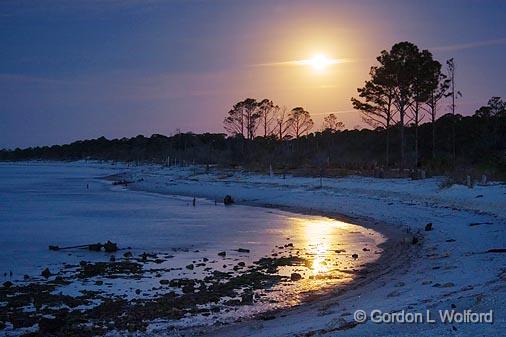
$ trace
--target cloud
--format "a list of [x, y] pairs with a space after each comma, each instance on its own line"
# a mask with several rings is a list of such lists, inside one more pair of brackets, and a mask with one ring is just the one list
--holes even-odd
[[455, 51], [469, 49], [477, 48], [496, 45], [506, 44], [506, 38], [501, 38], [497, 39], [489, 40], [474, 42], [466, 43], [443, 46], [429, 48], [430, 50], [439, 51]]
[[[312, 59], [305, 59], [303, 60], [296, 60], [286, 61], [274, 62], [266, 63], [254, 64], [253, 66], [265, 67], [266, 66], [298, 66], [311, 65], [312, 61]], [[350, 59], [344, 58], [340, 59], [329, 59], [325, 60], [326, 64], [329, 65], [347, 63], [354, 62]]]

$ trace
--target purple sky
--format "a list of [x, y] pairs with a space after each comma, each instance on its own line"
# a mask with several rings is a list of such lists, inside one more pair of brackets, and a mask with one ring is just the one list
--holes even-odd
[[[273, 99], [275, 103], [289, 107], [303, 106], [314, 115], [317, 129], [325, 113], [336, 112], [349, 129], [361, 124], [359, 113], [351, 110], [350, 98], [367, 77], [369, 69], [379, 52], [397, 42], [407, 40], [431, 51], [442, 62], [454, 56], [457, 67], [457, 86], [464, 96], [458, 103], [458, 113], [471, 114], [492, 96], [505, 96], [506, 88], [504, 58], [506, 54], [506, 1], [364, 1], [205, 1], [77, 0], [17, 1], [3, 0], [0, 5], [0, 148], [8, 148], [65, 143], [75, 140], [103, 136], [110, 138], [173, 133], [177, 130], [223, 132], [222, 119], [234, 103], [247, 97]], [[331, 58], [350, 60], [333, 66], [320, 74], [307, 67], [263, 65], [305, 59], [321, 52]]]

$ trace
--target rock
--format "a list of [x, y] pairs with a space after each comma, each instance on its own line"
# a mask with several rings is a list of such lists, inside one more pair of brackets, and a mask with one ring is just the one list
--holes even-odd
[[354, 253], [356, 254], [352, 254], [352, 258], [354, 259], [358, 259], [359, 255], [358, 257], [358, 254]]
[[128, 258], [132, 257], [132, 253], [129, 251], [125, 253], [122, 255], [126, 258]]
[[226, 205], [230, 205], [234, 203], [234, 201], [230, 195], [226, 195], [224, 198], [224, 204]]
[[44, 278], [48, 278], [52, 275], [49, 269], [47, 268], [46, 268], [41, 272], [41, 276], [46, 277]]
[[250, 253], [250, 250], [248, 249], [240, 248], [236, 250], [238, 251], [236, 252], [243, 253]]
[[103, 246], [106, 253], [107, 252], [116, 252], [118, 249], [117, 244], [112, 242], [108, 240]]
[[190, 264], [186, 266], [187, 269], [192, 270], [194, 269], [194, 265], [192, 264]]
[[3, 283], [3, 287], [8, 288], [9, 288], [14, 284], [10, 281], [7, 281]]
[[239, 261], [238, 266], [243, 267], [245, 266], [245, 262], [240, 262]]
[[141, 292], [141, 290], [140, 289], [136, 289], [135, 292], [138, 296]]
[[64, 326], [65, 322], [61, 319], [55, 318], [56, 319], [46, 318], [42, 317], [38, 323], [39, 327], [39, 332], [44, 334], [57, 332], [59, 330]]
[[225, 257], [226, 256], [226, 252], [224, 251], [221, 252], [220, 253], [219, 251], [218, 256]]
[[95, 285], [101, 286], [102, 284], [103, 286], [103, 281], [101, 280], [97, 280], [95, 283]]
[[254, 296], [253, 292], [246, 292], [248, 293], [244, 293], [241, 297], [241, 304], [248, 305], [254, 304], [253, 303]]
[[291, 278], [292, 281], [297, 281], [303, 278], [302, 277], [299, 273], [292, 273], [290, 278]]
[[364, 247], [362, 250], [365, 252], [370, 251], [370, 249]]
[[170, 282], [171, 281], [164, 279], [162, 279], [158, 282], [162, 285], [168, 285]]
[[433, 227], [432, 223], [427, 223], [425, 226], [425, 231], [430, 231], [434, 228]]

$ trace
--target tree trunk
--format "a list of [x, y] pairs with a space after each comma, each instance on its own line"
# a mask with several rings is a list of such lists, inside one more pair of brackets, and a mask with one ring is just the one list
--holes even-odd
[[418, 155], [418, 129], [419, 119], [418, 121], [419, 115], [419, 106], [418, 102], [415, 102], [415, 169], [416, 167], [417, 169], [419, 160]]
[[435, 116], [435, 111], [430, 112], [432, 113], [432, 158], [435, 159], [436, 157], [436, 135]]
[[400, 120], [400, 167], [401, 171], [403, 171], [405, 162], [405, 148], [404, 121], [405, 113], [404, 109], [404, 105], [401, 105], [399, 110]]
[[386, 132], [386, 149], [385, 158], [386, 166], [387, 170], [389, 166], [389, 146], [390, 148], [389, 133], [390, 129], [389, 125], [387, 125]]

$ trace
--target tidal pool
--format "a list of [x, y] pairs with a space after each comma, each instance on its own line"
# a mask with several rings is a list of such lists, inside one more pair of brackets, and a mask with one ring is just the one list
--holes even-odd
[[[196, 199], [195, 207], [191, 198], [132, 191], [99, 178], [125, 170], [106, 164], [2, 163], [0, 170], [0, 272], [5, 281], [21, 286], [37, 282], [47, 282], [58, 278], [64, 281], [52, 291], [75, 297], [86, 293], [93, 306], [107, 298], [146, 303], [171, 293], [171, 300], [179, 306], [178, 296], [182, 296], [193, 309], [176, 316], [159, 317], [185, 325], [211, 323], [299, 304], [309, 294], [351, 282], [363, 266], [378, 259], [382, 251], [377, 246], [386, 240], [382, 235], [372, 230], [326, 217], [302, 215], [273, 209], [237, 205], [229, 206], [203, 199]], [[121, 250], [115, 253], [93, 252], [83, 249], [48, 251], [48, 245], [69, 246], [107, 241], [117, 242]], [[192, 299], [194, 293], [209, 296], [209, 302]], [[132, 263], [137, 270], [123, 270], [123, 263]], [[47, 278], [40, 274], [47, 267], [52, 275]], [[108, 268], [114, 259], [114, 270]]]

